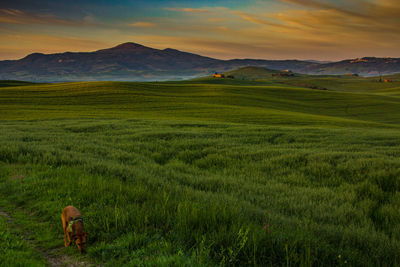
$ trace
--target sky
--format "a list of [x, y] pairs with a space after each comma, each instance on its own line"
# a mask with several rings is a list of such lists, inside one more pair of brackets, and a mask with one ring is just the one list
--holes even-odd
[[400, 0], [212, 0], [148, 0], [144, 1], [128, 0], [63, 0], [2, 0], [0, 4], [0, 60], [19, 59], [33, 52], [48, 53], [94, 51], [115, 46], [125, 42], [133, 42], [159, 49], [171, 48], [221, 59], [244, 58], [273, 59], [296, 59], [329, 61], [369, 56], [384, 57], [400, 57]]

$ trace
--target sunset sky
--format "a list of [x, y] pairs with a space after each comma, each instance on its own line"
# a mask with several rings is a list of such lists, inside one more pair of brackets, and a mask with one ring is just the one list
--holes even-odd
[[224, 59], [239, 58], [336, 60], [369, 56], [386, 57], [400, 57], [400, 7], [399, 0], [215, 0], [211, 1], [189, 0], [148, 0], [144, 1], [102, 0], [65, 1], [43, 0], [3, 0], [0, 4], [0, 60], [21, 58], [32, 52], [51, 53], [70, 51], [91, 51], [111, 47], [124, 42], [133, 42], [152, 47], [163, 49], [168, 47], [199, 54]]

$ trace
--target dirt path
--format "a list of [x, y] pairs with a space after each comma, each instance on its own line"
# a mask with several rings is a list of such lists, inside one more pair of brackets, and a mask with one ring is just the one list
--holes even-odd
[[0, 216], [6, 217], [7, 219], [7, 223], [11, 223], [12, 221], [11, 217], [5, 212], [3, 212], [0, 208]]
[[47, 252], [45, 251], [41, 251], [40, 249], [36, 248], [39, 252], [40, 251], [47, 261], [50, 266], [56, 266], [54, 267], [65, 266], [77, 267], [80, 266], [95, 266], [92, 264], [90, 264], [84, 261], [80, 261], [67, 255], [62, 255], [56, 256], [51, 254], [60, 254], [60, 252], [62, 248], [58, 249], [55, 249]]
[[[56, 248], [58, 249], [47, 250], [47, 251], [37, 246], [31, 236], [29, 232], [24, 232], [24, 240], [29, 243], [32, 248], [33, 248], [45, 258], [49, 266], [56, 267], [72, 267], [93, 266], [97, 266], [93, 264], [82, 260], [79, 260], [70, 256], [61, 254], [64, 247]], [[13, 218], [7, 213], [3, 211], [0, 206], [0, 216], [7, 218], [7, 223], [10, 228], [16, 228], [16, 225], [13, 224]]]

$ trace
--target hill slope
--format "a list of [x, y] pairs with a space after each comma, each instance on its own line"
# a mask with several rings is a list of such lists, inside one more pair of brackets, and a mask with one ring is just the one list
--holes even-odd
[[232, 76], [236, 79], [243, 80], [251, 80], [270, 79], [273, 74], [277, 74], [281, 71], [266, 69], [268, 68], [259, 67], [255, 67], [249, 66], [251, 67], [245, 67], [229, 71], [229, 72], [224, 73], [226, 77], [227, 76]]
[[[63, 207], [72, 204], [82, 210], [89, 235], [85, 258], [106, 266], [323, 266], [397, 266], [400, 261], [399, 209], [400, 141], [400, 98], [376, 88], [361, 92], [356, 85], [358, 79], [344, 78], [356, 83], [345, 92], [314, 90], [270, 82], [237, 81], [233, 79], [214, 79], [183, 82], [146, 83], [118, 82], [88, 82], [0, 87], [0, 210], [15, 211], [17, 206], [24, 210], [14, 216], [20, 228], [32, 233], [29, 244], [41, 244], [45, 252], [62, 258], [66, 254], [82, 261], [75, 247], [65, 248], [60, 233], [59, 215]], [[10, 240], [10, 233], [2, 231], [0, 221], [0, 235], [5, 237], [6, 252], [22, 246], [18, 239]], [[3, 253], [0, 260], [9, 259], [15, 266], [15, 254]], [[215, 84], [210, 81], [228, 81], [234, 84]], [[391, 92], [400, 90], [392, 87]]]
[[201, 120], [227, 122], [242, 122], [256, 124], [334, 125], [346, 125], [397, 126], [400, 122], [400, 98], [383, 94], [378, 90], [365, 94], [346, 92], [316, 90], [296, 87], [284, 84], [250, 85], [246, 83], [240, 84], [210, 84], [206, 82], [135, 83], [129, 82], [89, 82], [36, 85], [30, 85], [0, 88], [0, 119], [13, 119], [64, 118], [87, 116], [124, 117], [192, 119]]
[[376, 77], [364, 77], [352, 75], [314, 75], [300, 74], [285, 70], [281, 71], [273, 70], [261, 67], [244, 67], [223, 73], [225, 78], [204, 77], [200, 79], [194, 79], [193, 81], [217, 84], [229, 84], [233, 85], [237, 84], [258, 85], [270, 85], [275, 84], [281, 86], [283, 84], [287, 85], [312, 89], [338, 91], [353, 92], [362, 93], [367, 92], [371, 93], [380, 91], [381, 93], [388, 90], [395, 94], [400, 86], [400, 74], [396, 74]]

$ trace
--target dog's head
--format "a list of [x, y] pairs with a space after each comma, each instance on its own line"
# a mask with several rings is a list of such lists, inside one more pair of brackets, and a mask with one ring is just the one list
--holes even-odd
[[83, 221], [80, 217], [80, 219], [73, 221], [72, 219], [72, 223], [70, 225], [70, 229], [72, 233], [72, 239], [75, 240], [75, 244], [76, 244], [80, 252], [83, 253], [84, 251], [84, 247], [86, 243], [86, 240], [88, 236], [88, 233], [85, 231], [83, 223]]
[[88, 236], [88, 233], [84, 232], [81, 234], [75, 234], [73, 237], [74, 240], [75, 238], [75, 243], [77, 246], [80, 252], [83, 253], [84, 251], [84, 247], [86, 243], [86, 240]]

